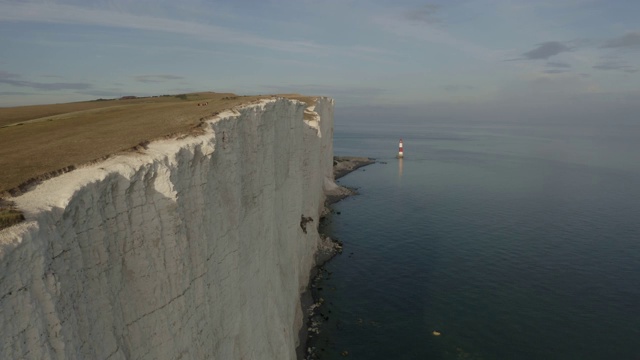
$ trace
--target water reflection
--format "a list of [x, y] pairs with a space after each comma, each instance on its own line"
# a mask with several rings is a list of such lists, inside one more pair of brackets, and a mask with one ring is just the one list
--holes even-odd
[[399, 158], [398, 161], [398, 179], [401, 180], [403, 173], [403, 158]]

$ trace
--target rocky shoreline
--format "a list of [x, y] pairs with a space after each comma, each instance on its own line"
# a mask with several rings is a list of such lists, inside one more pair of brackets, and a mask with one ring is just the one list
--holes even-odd
[[336, 180], [361, 167], [374, 163], [376, 159], [365, 157], [356, 157], [338, 156], [334, 156], [334, 176], [335, 180]]
[[[375, 163], [375, 159], [363, 157], [334, 156], [333, 167], [334, 179], [336, 180], [362, 167]], [[355, 190], [335, 184], [335, 186], [329, 189], [325, 189], [326, 198], [325, 203], [325, 210], [322, 215], [323, 217], [330, 211], [328, 207], [332, 204], [337, 202], [349, 196], [356, 194]]]
[[[334, 176], [336, 180], [354, 171], [359, 168], [375, 163], [375, 159], [364, 157], [360, 157], [334, 156], [333, 168]], [[321, 215], [320, 224], [322, 224], [326, 217], [331, 211], [330, 205], [331, 205], [349, 196], [356, 195], [357, 191], [354, 189], [338, 185], [334, 183], [330, 185], [325, 184], [325, 191], [326, 197], [324, 205], [324, 210]], [[341, 252], [342, 244], [338, 241], [332, 239], [322, 232], [320, 228], [320, 235], [323, 239], [323, 244], [316, 254], [316, 268], [320, 267], [334, 256]]]
[[[324, 300], [313, 291], [317, 282], [325, 273], [323, 266], [335, 256], [342, 252], [342, 242], [336, 239], [332, 239], [320, 229], [320, 235], [323, 241], [321, 246], [316, 253], [316, 265], [312, 270], [311, 278], [308, 288], [302, 295], [301, 303], [305, 314], [305, 326], [301, 329], [299, 334], [300, 344], [297, 350], [298, 359], [314, 359], [313, 349], [309, 349], [307, 345], [310, 334], [317, 333], [321, 314], [316, 311], [321, 305]], [[334, 179], [338, 179], [362, 167], [375, 163], [375, 159], [363, 157], [334, 156], [333, 167]], [[325, 189], [326, 197], [324, 210], [321, 216], [321, 225], [327, 215], [331, 212], [330, 205], [335, 203], [349, 196], [356, 195], [355, 189], [340, 186], [334, 183], [327, 189]]]

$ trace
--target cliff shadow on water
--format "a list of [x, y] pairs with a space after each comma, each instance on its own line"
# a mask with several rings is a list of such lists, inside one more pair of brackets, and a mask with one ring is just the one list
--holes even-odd
[[[325, 185], [325, 206], [320, 219], [318, 231], [321, 238], [321, 243], [315, 255], [315, 267], [311, 269], [310, 282], [306, 291], [301, 294], [301, 302], [303, 306], [306, 326], [302, 327], [300, 331], [300, 344], [297, 349], [298, 359], [312, 360], [316, 358], [315, 347], [308, 346], [313, 342], [313, 335], [319, 333], [319, 326], [329, 318], [319, 310], [325, 300], [320, 295], [320, 289], [317, 285], [322, 278], [329, 275], [323, 266], [334, 257], [342, 253], [343, 244], [339, 239], [331, 238], [328, 226], [334, 213], [330, 206], [349, 196], [357, 195], [356, 189], [345, 187], [332, 182]], [[334, 156], [333, 167], [334, 181], [360, 168], [374, 163], [376, 159], [363, 157]]]

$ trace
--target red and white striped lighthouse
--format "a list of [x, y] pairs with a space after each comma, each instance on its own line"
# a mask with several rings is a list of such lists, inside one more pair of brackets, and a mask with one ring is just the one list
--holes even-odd
[[401, 138], [399, 142], [399, 147], [398, 158], [403, 158], [403, 142]]

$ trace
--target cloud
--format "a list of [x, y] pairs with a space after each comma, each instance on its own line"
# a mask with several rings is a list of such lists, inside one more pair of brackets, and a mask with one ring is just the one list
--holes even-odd
[[[532, 77], [512, 80], [499, 90], [499, 99], [509, 99], [509, 101], [526, 101], [535, 99], [547, 101], [557, 101], [561, 98], [567, 98], [575, 95], [589, 92], [589, 88], [594, 84], [590, 81], [572, 73], [547, 73], [543, 74], [536, 74]], [[555, 69], [548, 69], [552, 71]]]
[[452, 84], [448, 84], [446, 85], [442, 85], [441, 88], [446, 91], [451, 92], [456, 92], [476, 89], [476, 87], [474, 86], [466, 85]]
[[606, 61], [599, 64], [593, 66], [594, 69], [601, 70], [609, 70], [620, 71], [628, 73], [634, 73], [638, 71], [638, 69], [632, 66], [623, 64], [613, 61]]
[[85, 83], [72, 83], [62, 82], [48, 83], [34, 82], [25, 80], [21, 80], [19, 75], [6, 72], [7, 71], [0, 71], [0, 84], [6, 84], [18, 87], [27, 87], [39, 90], [83, 90], [91, 88], [91, 84]]
[[430, 25], [440, 23], [441, 19], [436, 16], [441, 6], [434, 4], [426, 4], [419, 8], [411, 11], [407, 11], [404, 16], [406, 19], [411, 21], [425, 23]]
[[545, 64], [545, 65], [548, 69], [544, 70], [543, 73], [548, 74], [559, 74], [568, 73], [570, 68], [571, 68], [571, 65], [563, 62], [554, 62], [550, 61]]
[[19, 95], [23, 96], [30, 95], [34, 95], [31, 93], [22, 92], [4, 91], [0, 91], [0, 95], [6, 96], [13, 95]]
[[617, 48], [636, 47], [640, 47], [640, 32], [631, 32], [619, 37], [611, 39], [605, 42], [601, 47], [604, 48]]
[[28, 2], [4, 3], [0, 15], [0, 21], [22, 22], [36, 22], [100, 26], [172, 33], [195, 36], [200, 39], [225, 43], [238, 44], [289, 52], [318, 53], [326, 52], [329, 48], [309, 41], [292, 41], [267, 38], [215, 25], [126, 13], [93, 8], [85, 8], [77, 6], [51, 3]]
[[571, 68], [571, 65], [566, 63], [560, 62], [547, 62], [546, 65], [547, 67], [560, 68]]
[[547, 59], [563, 52], [567, 52], [571, 50], [571, 48], [564, 44], [560, 42], [554, 41], [546, 42], [540, 44], [535, 48], [529, 51], [522, 54], [525, 59], [535, 60], [542, 59]]
[[[114, 90], [89, 90], [87, 91], [83, 91], [82, 94], [84, 95], [88, 95], [102, 97], [120, 97], [126, 94], [125, 93], [124, 91]], [[126, 95], [135, 95], [137, 96], [141, 94], [135, 93], [131, 93], [127, 92]]]
[[184, 77], [175, 75], [165, 74], [160, 74], [158, 75], [142, 75], [134, 76], [135, 81], [141, 82], [144, 83], [156, 83], [174, 80], [180, 80], [184, 79]]
[[395, 35], [402, 39], [444, 45], [456, 49], [483, 61], [497, 61], [504, 56], [503, 52], [494, 50], [456, 36], [449, 32], [443, 27], [430, 27], [427, 32], [420, 22], [414, 21], [407, 21], [406, 13], [398, 12], [393, 9], [386, 9], [384, 14], [378, 14], [370, 17], [370, 20], [376, 28]]
[[292, 93], [296, 93], [314, 96], [328, 96], [339, 100], [340, 106], [366, 102], [374, 102], [382, 96], [389, 94], [389, 90], [383, 88], [370, 86], [336, 85], [314, 84], [286, 84], [284, 85], [265, 85], [260, 87], [258, 92], [263, 93], [275, 94]]
[[318, 95], [327, 95], [335, 97], [341, 96], [364, 97], [368, 97], [380, 95], [387, 92], [387, 90], [376, 87], [366, 87], [329, 85], [313, 84], [305, 84], [297, 85], [293, 84], [291, 85], [280, 85], [270, 86], [272, 85], [263, 86], [263, 88], [276, 93], [298, 93]]

